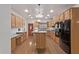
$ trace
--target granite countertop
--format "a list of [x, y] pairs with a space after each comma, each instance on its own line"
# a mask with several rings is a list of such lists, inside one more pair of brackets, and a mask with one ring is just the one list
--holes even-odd
[[23, 34], [14, 34], [10, 36], [12, 37], [11, 38], [17, 37]]
[[13, 34], [11, 34], [11, 38], [16, 37], [22, 35], [23, 35], [23, 33], [27, 32], [25, 31], [26, 32], [20, 31], [18, 32], [17, 32]]

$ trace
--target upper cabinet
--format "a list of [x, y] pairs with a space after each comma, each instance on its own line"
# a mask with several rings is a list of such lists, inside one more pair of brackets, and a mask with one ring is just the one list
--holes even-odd
[[36, 21], [34, 21], [33, 26], [33, 28], [38, 28], [38, 24], [40, 24]]
[[56, 16], [56, 20], [58, 23], [60, 19], [59, 16], [60, 15]]
[[61, 13], [59, 17], [60, 21], [64, 21], [64, 17], [63, 12], [62, 15]]
[[20, 19], [17, 15], [16, 17], [16, 28], [19, 28], [20, 26]]
[[15, 14], [11, 14], [11, 28], [19, 28], [23, 27], [24, 23], [23, 25], [24, 22], [22, 18], [14, 15]]
[[16, 19], [16, 27], [19, 28], [23, 27], [23, 19], [17, 16]]
[[70, 16], [69, 11], [70, 10], [66, 10], [64, 13], [64, 19], [66, 19], [64, 20], [69, 19], [69, 14]]
[[65, 11], [64, 14], [64, 18], [65, 20], [73, 18], [71, 17], [72, 15], [72, 9], [69, 9]]
[[54, 23], [59, 22], [59, 16], [55, 16], [54, 18], [53, 16], [53, 23], [56, 24]]
[[15, 28], [16, 26], [16, 16], [12, 14], [11, 15], [11, 28]]
[[47, 22], [47, 28], [51, 28], [53, 24], [52, 20], [51, 20]]

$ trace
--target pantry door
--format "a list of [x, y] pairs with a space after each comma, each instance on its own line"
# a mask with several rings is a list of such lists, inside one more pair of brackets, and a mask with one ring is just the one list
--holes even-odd
[[32, 36], [33, 35], [32, 30], [33, 32], [33, 25], [34, 24], [30, 23], [28, 25], [28, 36]]

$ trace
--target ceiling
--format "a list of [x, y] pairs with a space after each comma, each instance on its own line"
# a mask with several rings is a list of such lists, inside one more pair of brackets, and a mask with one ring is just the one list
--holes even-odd
[[[40, 6], [42, 10], [43, 8], [42, 12], [44, 17], [43, 17], [39, 19], [45, 19], [46, 21], [45, 17], [46, 17], [48, 18], [46, 19], [53, 18], [53, 16], [55, 16], [61, 13], [67, 9], [68, 9], [74, 5], [75, 4], [41, 4]], [[37, 10], [39, 6], [37, 5], [39, 4], [13, 4], [12, 6], [11, 4], [12, 9], [27, 19], [38, 19], [35, 17], [37, 14], [36, 8]], [[23, 10], [28, 9], [28, 13], [27, 13]], [[50, 13], [51, 8], [54, 12], [52, 13]], [[48, 14], [49, 14], [51, 16], [47, 17]], [[34, 18], [32, 18], [28, 15], [30, 15]]]

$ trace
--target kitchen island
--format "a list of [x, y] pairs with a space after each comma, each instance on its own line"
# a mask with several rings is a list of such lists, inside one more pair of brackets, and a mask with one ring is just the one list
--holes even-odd
[[34, 41], [35, 39], [37, 53], [44, 53], [46, 46], [46, 33], [48, 32], [44, 31], [33, 31]]

